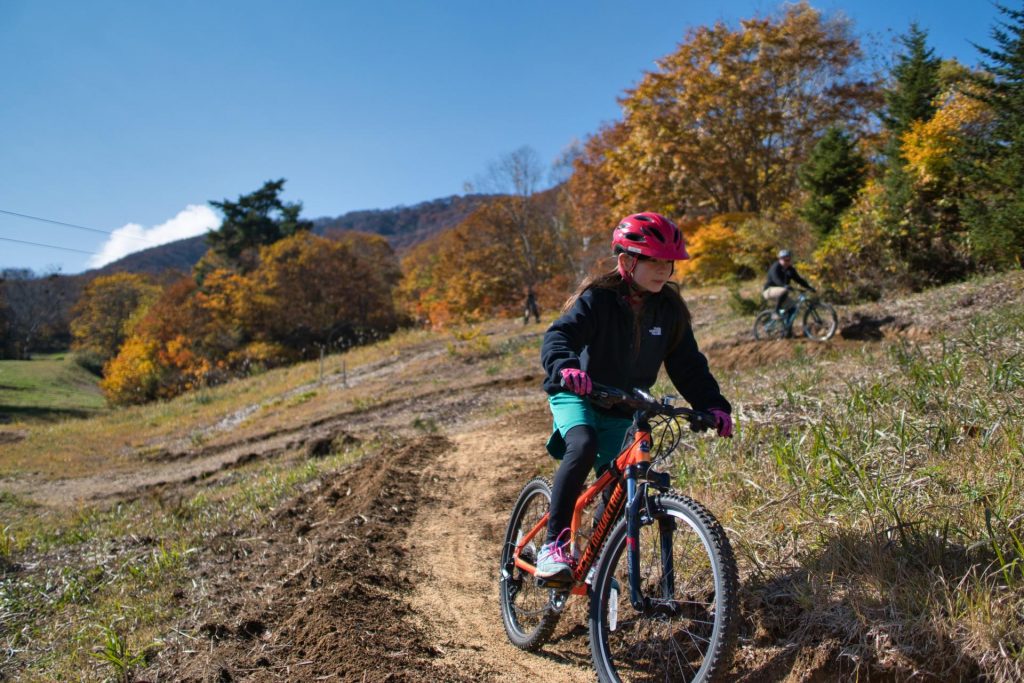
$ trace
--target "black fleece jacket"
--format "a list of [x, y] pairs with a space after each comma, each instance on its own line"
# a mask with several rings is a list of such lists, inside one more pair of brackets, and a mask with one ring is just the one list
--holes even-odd
[[763, 288], [764, 289], [775, 286], [785, 287], [789, 286], [790, 281], [794, 281], [800, 285], [808, 289], [812, 288], [810, 284], [800, 276], [792, 265], [787, 267], [782, 265], [779, 261], [775, 261], [770, 267], [767, 274], [767, 279]]
[[541, 349], [542, 364], [546, 372], [544, 389], [550, 396], [562, 391], [560, 371], [565, 368], [584, 369], [594, 381], [628, 391], [633, 388], [650, 389], [663, 362], [672, 382], [685, 400], [698, 410], [718, 408], [731, 413], [731, 406], [721, 393], [718, 384], [709, 370], [705, 356], [699, 351], [690, 324], [681, 319], [677, 308], [668, 297], [676, 296], [665, 287], [662, 292], [648, 296], [641, 313], [639, 350], [635, 349], [634, 313], [625, 296], [625, 289], [592, 288], [584, 292], [569, 310], [554, 322], [546, 332]]

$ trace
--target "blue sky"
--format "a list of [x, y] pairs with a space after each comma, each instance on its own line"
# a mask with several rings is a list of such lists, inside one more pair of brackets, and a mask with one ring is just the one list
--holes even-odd
[[[0, 213], [0, 266], [76, 273], [125, 251], [195, 234], [218, 222], [206, 202], [249, 193], [269, 179], [287, 178], [285, 199], [302, 202], [307, 217], [332, 216], [359, 209], [388, 208], [460, 193], [496, 159], [527, 144], [549, 163], [574, 139], [582, 139], [621, 114], [616, 99], [684, 38], [687, 28], [774, 12], [777, 3], [742, 0], [621, 3], [590, 0], [492, 2], [470, 1], [259, 2], [217, 1], [139, 2], [0, 0], [0, 64], [5, 86], [0, 112], [0, 211], [40, 217], [102, 231], [92, 232]], [[848, 0], [811, 3], [820, 10], [848, 15], [869, 52], [883, 59], [891, 52], [893, 39], [915, 21], [927, 30], [936, 53], [974, 66], [979, 58], [971, 42], [988, 46], [997, 11], [986, 0]], [[41, 243], [74, 251], [32, 246], [5, 240]]]

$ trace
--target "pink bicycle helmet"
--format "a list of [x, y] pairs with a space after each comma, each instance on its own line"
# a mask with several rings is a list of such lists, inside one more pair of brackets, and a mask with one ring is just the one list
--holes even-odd
[[630, 215], [622, 219], [613, 232], [613, 250], [615, 254], [624, 253], [656, 259], [677, 261], [690, 259], [682, 233], [673, 222], [658, 213], [644, 212]]

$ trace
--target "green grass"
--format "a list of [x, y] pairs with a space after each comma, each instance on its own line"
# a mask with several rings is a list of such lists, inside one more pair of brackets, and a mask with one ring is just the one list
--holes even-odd
[[[912, 306], [947, 323], [925, 340], [832, 345], [820, 353], [795, 353], [786, 361], [715, 374], [736, 409], [736, 438], [693, 437], [678, 457], [677, 486], [705, 504], [725, 525], [741, 566], [744, 642], [784, 648], [838, 642], [846, 662], [884, 669], [896, 681], [916, 676], [937, 680], [1020, 680], [1024, 674], [1024, 338], [1024, 311], [1019, 298], [962, 315], [955, 304], [964, 289], [982, 293], [1023, 279], [1014, 274], [1004, 280], [981, 280], [913, 297]], [[375, 447], [368, 443], [315, 460], [254, 462], [193, 496], [171, 501], [146, 498], [108, 508], [87, 508], [61, 513], [0, 491], [0, 566], [13, 561], [36, 569], [0, 578], [0, 616], [7, 615], [0, 647], [24, 653], [18, 680], [100, 678], [129, 671], [184, 609], [173, 593], [189, 586], [195, 559], [218, 531], [251, 526], [303, 487]], [[247, 405], [262, 404], [259, 420], [301, 421], [334, 395], [330, 380], [318, 386], [316, 363], [283, 368], [161, 404], [124, 409], [90, 420], [31, 426], [25, 442], [0, 447], [0, 468], [46, 470], [40, 455], [83, 452], [83, 444], [96, 444], [97, 459], [172, 433], [207, 438], [201, 428]], [[489, 377], [511, 370], [537, 372], [539, 336], [521, 339], [485, 333], [486, 324], [435, 337], [424, 331], [406, 332], [380, 344], [327, 359], [326, 375], [413, 353], [421, 343], [440, 343], [447, 357]], [[725, 288], [694, 291], [690, 304], [707, 325], [698, 329], [698, 339], [725, 338], [749, 327], [749, 319], [731, 314]], [[416, 368], [408, 380], [409, 391], [431, 390], [439, 379]], [[440, 427], [427, 415], [412, 419], [412, 428], [428, 433]], [[357, 392], [348, 405], [372, 410], [376, 401]], [[519, 409], [511, 403], [492, 408], [494, 416]], [[677, 393], [663, 378], [653, 393]], [[53, 470], [64, 473], [73, 466], [62, 460]], [[125, 538], [150, 539], [126, 547]]]
[[68, 417], [84, 417], [99, 414], [106, 410], [106, 403], [98, 387], [98, 379], [75, 362], [72, 353], [38, 356], [28, 361], [0, 360], [0, 414], [21, 421], [53, 420]]
[[[104, 509], [91, 508], [62, 514], [52, 513], [43, 518], [24, 515], [3, 532], [19, 539], [18, 560], [38, 570], [0, 575], [0, 615], [5, 617], [6, 632], [0, 635], [0, 646], [32, 652], [15, 678], [30, 681], [101, 679], [113, 673], [114, 680], [131, 680], [130, 672], [158, 647], [167, 626], [195, 605], [183, 605], [179, 596], [193, 589], [192, 559], [209, 550], [207, 546], [216, 534], [250, 526], [313, 480], [336, 471], [378, 445], [369, 442], [310, 461], [302, 459], [256, 464], [241, 468], [232, 477], [176, 502], [145, 498]], [[9, 511], [18, 503], [13, 499], [1, 501]]]
[[677, 480], [696, 498], [707, 502], [728, 528], [745, 577], [744, 590], [754, 608], [745, 616], [780, 641], [812, 642], [839, 637], [847, 655], [864, 665], [885, 666], [899, 677], [915, 673], [941, 680], [973, 679], [1020, 680], [1024, 663], [1024, 461], [1024, 308], [1017, 302], [983, 311], [923, 343], [897, 342], [866, 347], [850, 359], [802, 358], [720, 378], [738, 409], [737, 438], [699, 442]]

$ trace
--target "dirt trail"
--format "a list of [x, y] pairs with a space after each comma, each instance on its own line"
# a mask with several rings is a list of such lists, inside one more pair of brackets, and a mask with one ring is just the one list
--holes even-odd
[[[423, 368], [404, 359], [375, 365], [358, 390], [376, 397], [373, 408], [333, 410], [326, 400], [322, 411], [302, 424], [265, 425], [262, 433], [226, 425], [214, 443], [182, 451], [170, 446], [149, 466], [110, 477], [24, 484], [37, 499], [101, 501], [151, 495], [181, 498], [254, 459], [315, 457], [323, 444], [386, 435], [388, 445], [331, 475], [320, 477], [262, 521], [219, 533], [189, 558], [193, 582], [177, 594], [182, 615], [137, 681], [303, 681], [326, 680], [383, 681], [593, 681], [586, 628], [586, 599], [573, 598], [552, 641], [537, 653], [525, 653], [508, 644], [498, 606], [497, 560], [507, 517], [522, 485], [535, 475], [551, 476], [554, 466], [542, 447], [551, 425], [537, 371], [510, 370], [493, 377], [480, 365], [428, 349], [417, 349]], [[733, 671], [735, 681], [787, 680], [795, 657], [766, 646], [745, 651]], [[740, 339], [707, 349], [719, 366], [760, 362], [794, 353], [795, 344], [777, 343], [753, 348]], [[458, 387], [436, 390], [430, 377], [459, 377]], [[428, 434], [410, 425], [427, 421], [438, 431]], [[391, 393], [379, 387], [406, 387], [406, 393]]]
[[451, 447], [429, 468], [436, 483], [437, 504], [423, 507], [413, 520], [411, 537], [417, 545], [411, 561], [424, 578], [409, 601], [429, 632], [434, 633], [444, 654], [441, 663], [469, 673], [500, 672], [504, 681], [593, 681], [581, 600], [574, 609], [568, 610], [552, 645], [537, 654], [523, 653], [506, 640], [498, 606], [497, 563], [508, 515], [522, 485], [538, 472], [550, 470], [552, 461], [543, 454], [543, 437], [551, 421], [541, 401], [537, 409], [523, 415], [486, 424], [453, 436]]

